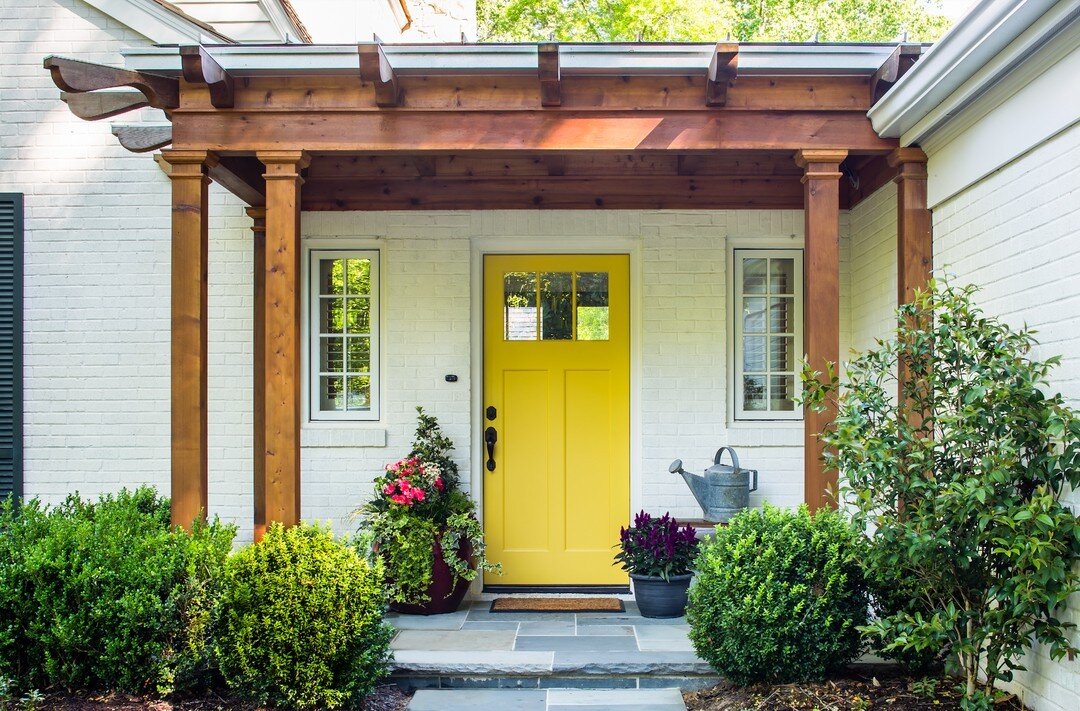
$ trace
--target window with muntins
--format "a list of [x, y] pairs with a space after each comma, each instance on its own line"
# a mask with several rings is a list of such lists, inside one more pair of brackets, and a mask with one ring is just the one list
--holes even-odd
[[802, 415], [801, 408], [795, 402], [800, 390], [798, 375], [802, 354], [802, 303], [802, 250], [734, 250], [734, 322], [735, 326], [734, 383], [736, 420], [766, 420], [799, 419]]
[[378, 420], [379, 354], [378, 251], [312, 251], [310, 261], [311, 348], [310, 353], [310, 411], [312, 420]]

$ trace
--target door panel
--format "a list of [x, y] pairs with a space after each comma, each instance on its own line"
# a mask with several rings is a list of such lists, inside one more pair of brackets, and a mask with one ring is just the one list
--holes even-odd
[[503, 564], [504, 576], [486, 576], [487, 583], [527, 585], [583, 585], [626, 584], [626, 574], [613, 565], [614, 547], [629, 515], [629, 260], [628, 255], [490, 255], [484, 261], [484, 408], [495, 407], [496, 417], [483, 423], [497, 430], [493, 470], [484, 473], [484, 518], [489, 557]]

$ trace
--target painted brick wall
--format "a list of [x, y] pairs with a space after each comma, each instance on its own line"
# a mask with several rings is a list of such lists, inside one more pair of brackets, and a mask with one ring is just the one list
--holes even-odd
[[[40, 62], [51, 53], [120, 65], [119, 49], [149, 42], [78, 0], [6, 0], [0, 7], [0, 98], [0, 191], [26, 192], [25, 281], [25, 492], [54, 502], [75, 489], [88, 496], [146, 482], [167, 492], [169, 479], [169, 182], [149, 156], [133, 156], [118, 145], [106, 122], [84, 122], [70, 115]], [[249, 429], [250, 408], [235, 410], [233, 389], [242, 390], [251, 377], [234, 380], [243, 360], [228, 357], [235, 330], [250, 331], [244, 303], [250, 308], [249, 292], [236, 279], [238, 262], [250, 286], [248, 223], [237, 200], [212, 188], [211, 305], [211, 388], [223, 395], [211, 397], [212, 467], [213, 510], [231, 518], [242, 516], [237, 500], [250, 509], [250, 454], [237, 453]], [[121, 121], [140, 120], [137, 114], [125, 114]], [[246, 475], [228, 468], [244, 464]]]
[[[1062, 392], [1074, 407], [1080, 407], [1080, 253], [1080, 124], [1057, 135], [934, 209], [934, 247], [936, 264], [954, 275], [958, 281], [978, 284], [982, 290], [977, 297], [983, 309], [1019, 327], [1025, 323], [1037, 330], [1040, 343], [1036, 356], [1062, 355], [1062, 364], [1052, 374], [1052, 386]], [[1040, 711], [1070, 711], [1080, 707], [1080, 660], [1054, 663], [1039, 648], [1025, 662], [1030, 671], [1018, 675], [1016, 687], [1026, 704]], [[1063, 618], [1080, 624], [1080, 596], [1074, 596]], [[1074, 510], [1080, 511], [1080, 493], [1070, 494]], [[1080, 644], [1080, 634], [1074, 633], [1073, 644]]]
[[860, 352], [874, 346], [874, 339], [888, 336], [895, 327], [894, 312], [897, 305], [897, 192], [895, 183], [889, 182], [850, 210], [851, 291], [850, 314], [852, 328], [851, 347]]

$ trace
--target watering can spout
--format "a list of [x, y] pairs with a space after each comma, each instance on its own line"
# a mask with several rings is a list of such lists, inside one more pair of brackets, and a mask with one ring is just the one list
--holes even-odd
[[703, 509], [708, 508], [708, 483], [704, 476], [693, 474], [684, 470], [682, 460], [677, 458], [669, 467], [669, 473], [678, 473], [686, 483], [692, 494]]

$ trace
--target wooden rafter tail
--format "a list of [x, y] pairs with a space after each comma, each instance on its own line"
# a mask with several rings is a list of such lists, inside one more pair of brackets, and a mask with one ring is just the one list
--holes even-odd
[[728, 87], [730, 82], [734, 81], [738, 72], [738, 59], [739, 47], [737, 43], [718, 43], [712, 55], [707, 75], [706, 90], [706, 105], [710, 107], [722, 107], [726, 105]]
[[360, 77], [363, 82], [372, 83], [375, 88], [376, 104], [381, 108], [398, 107], [402, 102], [402, 92], [395, 73], [388, 60], [380, 43], [373, 44], [361, 44], [357, 46], [359, 58]]
[[82, 93], [126, 86], [136, 89], [144, 95], [149, 106], [167, 111], [179, 107], [179, 81], [173, 78], [154, 75], [86, 62], [51, 56], [44, 60], [44, 67], [50, 71], [54, 84], [62, 91], [73, 93]]
[[180, 46], [181, 61], [183, 78], [190, 83], [205, 84], [209, 89], [211, 104], [216, 108], [232, 108], [234, 104], [234, 79], [228, 72], [224, 70], [206, 48], [200, 45]]
[[538, 44], [538, 76], [540, 84], [541, 105], [545, 107], [556, 107], [562, 105], [561, 88], [561, 76], [559, 44], [550, 42]]
[[65, 102], [72, 114], [81, 119], [89, 121], [93, 121], [111, 117], [149, 105], [144, 94], [137, 90], [123, 90], [121, 91], [102, 91], [83, 93], [77, 93], [61, 92], [61, 100]]
[[112, 132], [117, 138], [123, 148], [129, 151], [136, 153], [150, 152], [159, 149], [172, 143], [172, 125], [112, 125]]
[[882, 98], [895, 83], [912, 67], [922, 54], [922, 46], [915, 44], [900, 44], [875, 73], [871, 80], [871, 104], [875, 103]]

